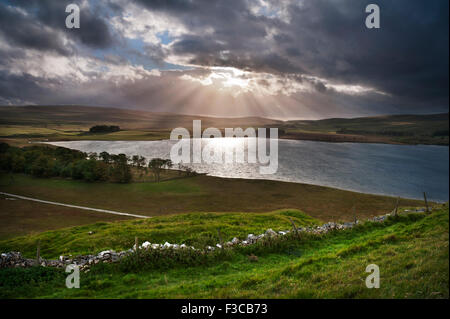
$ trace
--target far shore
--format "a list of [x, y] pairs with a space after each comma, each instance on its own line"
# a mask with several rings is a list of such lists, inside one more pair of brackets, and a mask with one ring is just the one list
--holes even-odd
[[[170, 132], [161, 132], [141, 131], [141, 132], [122, 130], [120, 134], [86, 134], [66, 136], [49, 136], [45, 138], [29, 136], [29, 138], [21, 137], [0, 137], [0, 141], [15, 146], [22, 147], [27, 146], [31, 143], [61, 142], [74, 141], [86, 141], [90, 140], [107, 141], [151, 141], [166, 140], [170, 138]], [[329, 133], [301, 132], [280, 135], [279, 139], [289, 140], [308, 141], [335, 143], [358, 143], [379, 144], [402, 145], [424, 145], [449, 146], [448, 142], [432, 143], [416, 140], [398, 141], [392, 140], [387, 137], [359, 135]]]

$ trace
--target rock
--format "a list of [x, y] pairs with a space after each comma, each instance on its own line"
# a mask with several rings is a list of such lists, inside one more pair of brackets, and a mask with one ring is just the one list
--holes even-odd
[[277, 236], [277, 233], [271, 229], [267, 229], [265, 233], [266, 236], [273, 237]]
[[164, 242], [166, 243], [162, 246], [165, 248], [171, 248], [172, 246], [173, 245], [167, 242]]
[[146, 241], [142, 244], [142, 248], [146, 249], [151, 246], [151, 243], [147, 241]]
[[111, 253], [113, 251], [107, 250], [101, 252], [97, 255], [100, 257], [104, 257], [103, 256]]

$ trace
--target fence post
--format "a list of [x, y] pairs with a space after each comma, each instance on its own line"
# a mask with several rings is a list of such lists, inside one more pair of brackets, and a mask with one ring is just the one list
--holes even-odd
[[37, 244], [36, 259], [36, 265], [39, 266], [40, 264], [40, 239], [38, 239]]
[[138, 256], [139, 247], [138, 244], [138, 238], [139, 237], [135, 236], [135, 251]]
[[219, 242], [221, 246], [222, 250], [224, 248], [223, 244], [223, 240], [222, 238], [220, 229], [218, 229], [218, 234]]
[[426, 192], [423, 192], [426, 209], [426, 212], [429, 213], [429, 208], [427, 199]]
[[290, 217], [289, 219], [293, 227], [294, 232], [298, 235], [298, 230], [294, 222]]
[[396, 205], [395, 208], [394, 212], [394, 216], [397, 216], [398, 211], [399, 199], [401, 197], [397, 197]]

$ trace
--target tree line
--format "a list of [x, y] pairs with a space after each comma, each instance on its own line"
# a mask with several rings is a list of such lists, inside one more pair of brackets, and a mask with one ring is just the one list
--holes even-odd
[[139, 176], [147, 174], [150, 169], [155, 177], [155, 181], [159, 182], [162, 169], [167, 169], [173, 166], [172, 162], [168, 159], [155, 158], [148, 162], [144, 157], [138, 155], [130, 156], [123, 154], [110, 154], [106, 152], [96, 153], [87, 153], [60, 147], [36, 146], [31, 146], [20, 148], [11, 146], [6, 143], [0, 143], [0, 170], [9, 172], [29, 174], [38, 177], [61, 177], [87, 181], [87, 182], [102, 181], [106, 181], [118, 183], [130, 183], [133, 179], [132, 168], [136, 171]]
[[92, 127], [91, 127], [89, 131], [91, 133], [109, 133], [121, 131], [119, 126], [110, 125], [112, 126], [104, 125], [96, 125]]

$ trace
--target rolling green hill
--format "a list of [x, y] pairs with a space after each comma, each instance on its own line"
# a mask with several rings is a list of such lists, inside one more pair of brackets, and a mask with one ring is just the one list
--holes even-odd
[[[182, 258], [153, 260], [150, 264], [131, 256], [118, 263], [93, 265], [88, 273], [81, 272], [81, 289], [65, 289], [65, 274], [63, 269], [35, 267], [26, 269], [0, 269], [0, 298], [449, 298], [449, 243], [448, 204], [430, 214], [416, 213], [389, 218], [385, 223], [366, 222], [350, 230], [336, 231], [323, 235], [286, 236], [264, 243], [217, 252], [202, 258], [195, 259]], [[141, 240], [179, 242], [203, 244], [216, 240], [216, 228], [223, 229], [224, 237], [243, 236], [250, 232], [257, 233], [267, 228], [286, 228], [288, 224], [286, 217], [291, 216], [300, 224], [312, 224], [316, 222], [299, 212], [291, 211], [282, 211], [262, 215], [216, 214], [192, 214], [170, 217], [161, 217], [153, 220], [104, 223], [43, 233], [39, 235], [0, 242], [0, 250], [16, 248], [33, 258], [32, 242], [40, 238], [43, 242], [43, 257], [53, 257], [60, 253], [79, 252], [98, 250], [109, 244], [109, 248], [130, 247], [134, 241], [129, 237], [136, 234], [143, 236]], [[365, 287], [366, 267], [371, 263], [380, 267], [380, 289], [369, 289]], [[89, 230], [95, 231], [92, 238], [86, 234]]]

